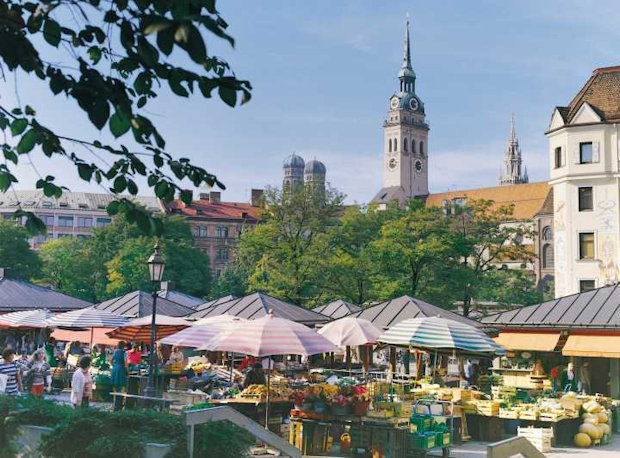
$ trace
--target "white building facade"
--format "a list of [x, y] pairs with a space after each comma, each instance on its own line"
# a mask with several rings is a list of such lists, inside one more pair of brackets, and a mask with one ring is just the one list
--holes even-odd
[[619, 218], [620, 196], [620, 67], [609, 67], [595, 70], [592, 76], [567, 107], [555, 107], [547, 135], [549, 140], [550, 184], [553, 188], [554, 210], [554, 242], [555, 296], [560, 297], [589, 290], [618, 282], [620, 257], [620, 223]]

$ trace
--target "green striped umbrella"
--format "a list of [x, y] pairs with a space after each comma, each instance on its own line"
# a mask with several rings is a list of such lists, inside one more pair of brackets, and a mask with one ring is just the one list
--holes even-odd
[[480, 354], [505, 354], [503, 348], [496, 343], [482, 331], [469, 325], [440, 317], [424, 317], [403, 320], [387, 330], [376, 340], [391, 345], [403, 345], [435, 350], [460, 350], [467, 353]]

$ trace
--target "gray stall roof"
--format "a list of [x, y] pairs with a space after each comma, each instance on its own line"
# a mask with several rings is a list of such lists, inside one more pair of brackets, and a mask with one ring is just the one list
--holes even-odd
[[[103, 302], [95, 305], [95, 308], [104, 310], [131, 318], [147, 316], [152, 313], [152, 299], [151, 294], [138, 290], [126, 294]], [[178, 317], [182, 317], [194, 312], [195, 310], [167, 299], [158, 297], [156, 306], [157, 310], [157, 314]]]
[[487, 316], [482, 319], [482, 323], [499, 326], [514, 327], [527, 327], [554, 328], [558, 327], [587, 328], [620, 328], [620, 287], [616, 284], [603, 287], [586, 292], [567, 296], [541, 303]]
[[199, 305], [195, 308], [196, 311], [200, 311], [213, 306], [218, 305], [238, 299], [236, 296], [231, 295], [227, 295], [222, 297], [205, 302]]
[[255, 293], [250, 295], [214, 305], [192, 313], [188, 318], [197, 319], [225, 314], [236, 316], [247, 319], [254, 319], [259, 318], [267, 314], [271, 308], [276, 317], [288, 319], [299, 323], [308, 324], [323, 323], [329, 321], [329, 318], [321, 314], [305, 308], [283, 301], [262, 293]]
[[352, 313], [360, 311], [361, 307], [357, 305], [341, 300], [337, 300], [317, 307], [311, 310], [326, 316], [333, 320], [341, 318]]
[[51, 289], [35, 285], [24, 281], [5, 278], [0, 279], [0, 313], [7, 313], [17, 311], [45, 308], [55, 313], [68, 311], [93, 306], [89, 302], [60, 293]]
[[369, 320], [378, 327], [386, 329], [405, 319], [421, 317], [428, 317], [439, 316], [443, 318], [461, 322], [479, 328], [481, 324], [456, 313], [446, 310], [413, 297], [407, 296], [403, 296], [374, 305], [352, 314], [354, 316]]
[[173, 290], [160, 290], [158, 293], [159, 297], [161, 297], [193, 309], [196, 310], [198, 306], [204, 303], [204, 299], [187, 294], [179, 291]]

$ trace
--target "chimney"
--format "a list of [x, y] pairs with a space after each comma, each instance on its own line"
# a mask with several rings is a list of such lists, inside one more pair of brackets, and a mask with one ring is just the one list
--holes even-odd
[[251, 206], [256, 207], [260, 206], [261, 200], [263, 196], [263, 189], [251, 189]]
[[219, 204], [221, 200], [221, 192], [216, 192], [213, 191], [209, 192], [209, 200], [211, 204]]
[[200, 200], [209, 200], [209, 193], [202, 193], [202, 191], [199, 195]]
[[161, 285], [160, 288], [161, 290], [166, 292], [169, 291], [173, 291], [175, 287], [175, 285], [173, 281], [161, 281], [160, 284]]

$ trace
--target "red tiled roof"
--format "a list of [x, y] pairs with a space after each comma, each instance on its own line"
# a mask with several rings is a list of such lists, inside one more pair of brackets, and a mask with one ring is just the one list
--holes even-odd
[[[179, 200], [175, 200], [167, 205], [167, 211], [173, 213], [179, 213], [184, 216], [191, 217], [200, 217], [218, 219], [251, 219], [260, 220], [260, 207], [253, 206], [249, 203], [233, 202], [226, 202], [212, 203], [208, 200], [204, 199], [194, 200], [189, 207]], [[245, 212], [246, 216], [242, 216]]]

